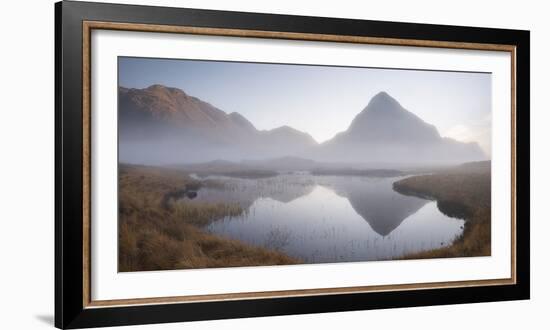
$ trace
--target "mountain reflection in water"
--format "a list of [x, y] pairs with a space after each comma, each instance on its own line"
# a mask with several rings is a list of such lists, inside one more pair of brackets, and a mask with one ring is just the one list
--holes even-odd
[[250, 244], [280, 251], [309, 263], [352, 261], [383, 260], [397, 258], [405, 254], [433, 249], [451, 244], [454, 238], [462, 234], [464, 221], [446, 216], [438, 210], [436, 202], [414, 197], [401, 195], [393, 190], [392, 183], [399, 178], [376, 178], [344, 176], [280, 175], [272, 178], [256, 179], [240, 179], [224, 177], [210, 177], [206, 179], [224, 183], [222, 187], [201, 189], [195, 199], [180, 201], [186, 203], [216, 202], [237, 203], [248, 211], [239, 216], [225, 218], [211, 223], [205, 229], [211, 233], [239, 240]]

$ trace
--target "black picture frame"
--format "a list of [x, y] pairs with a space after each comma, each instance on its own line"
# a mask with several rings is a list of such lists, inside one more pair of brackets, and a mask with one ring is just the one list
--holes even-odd
[[[371, 309], [529, 299], [530, 291], [530, 209], [530, 147], [529, 134], [530, 102], [530, 31], [357, 20], [189, 9], [63, 1], [55, 4], [55, 149], [55, 326], [61, 328], [78, 328], [250, 317], [362, 310]], [[84, 286], [85, 264], [83, 243], [85, 228], [82, 221], [85, 193], [83, 137], [85, 133], [83, 122], [83, 21], [95, 21], [267, 31], [412, 40], [513, 45], [516, 51], [516, 113], [516, 170], [515, 189], [517, 198], [514, 205], [517, 218], [516, 233], [516, 283], [511, 285], [489, 285], [411, 290], [337, 294], [161, 304], [152, 304], [90, 308], [85, 306]]]

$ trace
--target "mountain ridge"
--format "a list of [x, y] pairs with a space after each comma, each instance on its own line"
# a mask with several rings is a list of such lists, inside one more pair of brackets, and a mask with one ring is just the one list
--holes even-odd
[[128, 152], [120, 148], [122, 157], [130, 160], [141, 161], [151, 158], [161, 162], [194, 161], [223, 158], [234, 160], [252, 158], [269, 158], [291, 156], [302, 156], [321, 161], [350, 161], [399, 162], [399, 155], [422, 159], [427, 162], [448, 159], [453, 161], [480, 160], [486, 159], [477, 143], [465, 143], [441, 136], [436, 128], [405, 108], [395, 99], [383, 91], [372, 97], [365, 108], [356, 115], [347, 129], [337, 134], [331, 139], [320, 144], [309, 134], [287, 125], [268, 130], [259, 130], [248, 119], [238, 112], [227, 113], [211, 104], [188, 94], [181, 89], [155, 84], [143, 89], [119, 87], [119, 139]]
[[[121, 149], [121, 157], [141, 163], [148, 158], [145, 153], [150, 153], [152, 158], [159, 158], [166, 162], [172, 162], [180, 158], [187, 161], [197, 161], [213, 158], [227, 157], [235, 161], [238, 157], [245, 158], [250, 154], [255, 154], [261, 157], [282, 156], [287, 153], [298, 154], [316, 145], [315, 141], [309, 134], [287, 126], [283, 126], [268, 130], [259, 130], [246, 118], [238, 112], [227, 113], [209, 103], [189, 95], [182, 90], [155, 84], [143, 89], [119, 87], [119, 137], [126, 150]], [[165, 149], [185, 152], [186, 156], [180, 157]], [[277, 146], [282, 143], [288, 144], [283, 150]]]

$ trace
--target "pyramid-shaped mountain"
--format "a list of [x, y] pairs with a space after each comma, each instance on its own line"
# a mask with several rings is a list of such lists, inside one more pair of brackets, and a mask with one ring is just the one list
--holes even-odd
[[406, 142], [428, 142], [435, 141], [441, 138], [435, 126], [428, 124], [414, 114], [405, 109], [393, 98], [385, 92], [381, 92], [374, 96], [362, 112], [357, 115], [346, 132], [338, 137], [338, 140], [359, 141]]
[[347, 130], [338, 134], [332, 139], [323, 144], [316, 155], [323, 160], [335, 159], [348, 162], [410, 163], [459, 162], [482, 160], [487, 158], [476, 143], [464, 143], [441, 137], [435, 126], [427, 123], [404, 107], [386, 92], [380, 92], [372, 98], [366, 107], [355, 117]]

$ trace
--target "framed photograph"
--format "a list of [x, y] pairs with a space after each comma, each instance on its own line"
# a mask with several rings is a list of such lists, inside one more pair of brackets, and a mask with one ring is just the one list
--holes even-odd
[[529, 299], [529, 31], [372, 21], [62, 1], [56, 4], [56, 327], [73, 328], [169, 322], [524, 299]]

